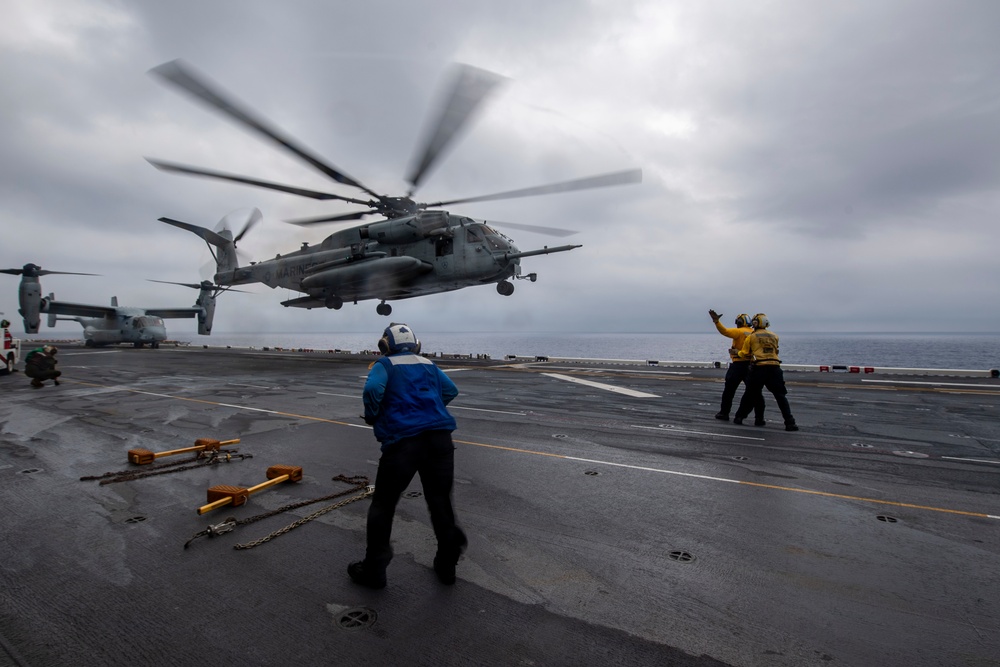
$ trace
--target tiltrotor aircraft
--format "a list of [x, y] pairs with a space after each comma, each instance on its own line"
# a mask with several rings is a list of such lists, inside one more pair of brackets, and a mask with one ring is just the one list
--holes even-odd
[[641, 171], [637, 169], [488, 195], [418, 204], [411, 197], [427, 173], [486, 96], [503, 77], [468, 66], [460, 66], [445, 104], [407, 179], [411, 187], [406, 195], [393, 197], [379, 194], [312, 154], [177, 60], [154, 68], [151, 72], [272, 142], [340, 184], [363, 191], [370, 199], [355, 198], [146, 158], [160, 170], [236, 182], [321, 200], [336, 200], [364, 206], [365, 210], [288, 222], [303, 225], [360, 219], [369, 215], [381, 215], [384, 219], [335, 232], [313, 247], [304, 242], [298, 250], [240, 267], [234, 248], [246, 229], [236, 236], [226, 230], [219, 232], [170, 218], [159, 220], [197, 234], [207, 243], [217, 263], [214, 282], [220, 285], [259, 283], [304, 293], [281, 304], [287, 307], [340, 309], [344, 303], [378, 299], [377, 313], [390, 315], [390, 301], [461, 289], [470, 286], [495, 283], [499, 295], [510, 296], [514, 290], [512, 279], [536, 280], [538, 274], [521, 275], [520, 258], [572, 250], [580, 245], [567, 245], [522, 252], [494, 226], [505, 226], [565, 236], [574, 232], [555, 228], [493, 223], [434, 209], [455, 204], [525, 197], [641, 182]]
[[20, 269], [4, 269], [0, 273], [23, 276], [19, 287], [19, 309], [26, 333], [38, 333], [41, 314], [48, 314], [48, 327], [54, 327], [58, 319], [73, 319], [83, 326], [86, 346], [100, 346], [112, 344], [129, 343], [138, 348], [147, 344], [154, 348], [167, 338], [163, 318], [198, 318], [198, 334], [209, 335], [211, 331], [217, 294], [227, 289], [207, 281], [198, 284], [172, 283], [200, 289], [200, 293], [193, 307], [146, 308], [119, 306], [116, 297], [112, 297], [110, 306], [73, 303], [56, 300], [53, 294], [43, 297], [39, 277], [47, 274], [97, 275], [91, 274], [45, 270], [31, 262]]

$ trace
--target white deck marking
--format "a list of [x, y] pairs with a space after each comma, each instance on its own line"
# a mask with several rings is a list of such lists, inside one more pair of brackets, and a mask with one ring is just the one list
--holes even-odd
[[964, 462], [973, 462], [1000, 465], [1000, 461], [996, 460], [982, 460], [978, 459], [957, 457], [942, 456], [939, 458], [947, 460], [952, 460]]
[[894, 384], [915, 385], [943, 386], [962, 387], [969, 387], [986, 390], [995, 390], [997, 387], [991, 385], [970, 383], [952, 383], [942, 382], [920, 381], [888, 380], [880, 380], [862, 379], [862, 382], [869, 383]]
[[324, 395], [340, 397], [349, 398], [360, 400], [363, 398], [360, 394], [356, 395], [349, 395], [333, 393], [325, 392], [318, 391], [317, 394]]
[[[450, 409], [478, 411], [519, 416], [524, 416], [528, 413], [522, 412], [514, 412], [495, 410], [459, 406], [451, 404], [447, 406]], [[317, 392], [317, 394], [356, 399], [361, 399], [361, 395], [348, 395], [325, 392]]]
[[514, 412], [495, 410], [477, 408], [457, 406], [455, 405], [447, 405], [448, 409], [456, 409], [463, 410], [478, 411], [501, 414], [513, 415], [520, 416], [524, 416], [528, 413], [522, 412]]
[[542, 373], [542, 375], [565, 381], [576, 383], [591, 387], [638, 398], [643, 398], [648, 397], [655, 398], [660, 396], [648, 393], [582, 379], [564, 375], [551, 373]]
[[749, 440], [760, 441], [764, 441], [764, 438], [758, 437], [724, 434], [691, 430], [684, 429], [646, 426], [638, 425], [630, 425], [630, 428], [633, 428], [683, 433], [706, 435], [717, 437]]

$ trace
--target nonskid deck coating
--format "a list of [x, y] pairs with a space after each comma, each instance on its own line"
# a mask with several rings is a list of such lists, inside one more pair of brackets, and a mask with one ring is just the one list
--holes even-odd
[[[416, 492], [399, 504], [388, 589], [377, 593], [351, 585], [344, 569], [363, 552], [365, 500], [334, 510], [250, 551], [233, 550], [313, 512], [310, 506], [195, 542], [185, 551], [182, 544], [210, 523], [247, 517], [340, 490], [335, 474], [374, 476], [378, 447], [360, 415], [360, 391], [371, 357], [203, 349], [95, 350], [64, 348], [60, 353], [64, 384], [33, 391], [20, 373], [5, 378], [0, 467], [4, 508], [0, 642], [11, 664], [329, 664], [349, 661], [370, 664], [889, 665], [998, 664], [998, 581], [1000, 510], [1000, 387], [995, 380], [787, 372], [789, 398], [802, 432], [785, 433], [777, 422], [763, 429], [714, 421], [724, 370], [438, 360], [459, 385], [455, 506], [471, 542], [453, 588], [440, 587], [429, 568], [435, 546], [423, 502]], [[78, 478], [127, 467], [124, 453], [135, 446], [161, 451], [190, 445], [198, 437], [242, 438], [238, 448], [254, 458], [106, 486]], [[305, 479], [254, 495], [246, 505], [197, 516], [209, 485], [261, 483], [268, 465], [302, 465]], [[544, 373], [576, 377], [594, 384], [580, 385]], [[648, 396], [606, 391], [602, 384]]]

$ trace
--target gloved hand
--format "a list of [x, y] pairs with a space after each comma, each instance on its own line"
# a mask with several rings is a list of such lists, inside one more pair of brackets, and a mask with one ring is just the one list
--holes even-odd
[[721, 317], [721, 314], [717, 313], [712, 309], [711, 308], [708, 312], [713, 322], [718, 322]]

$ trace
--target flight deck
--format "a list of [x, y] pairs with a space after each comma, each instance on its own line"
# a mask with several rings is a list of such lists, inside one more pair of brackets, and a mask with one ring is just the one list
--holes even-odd
[[[34, 390], [21, 372], [1, 378], [5, 399], [0, 407], [0, 501], [4, 505], [0, 554], [0, 665], [578, 665], [779, 666], [1000, 665], [1000, 380], [985, 375], [785, 370], [789, 402], [801, 431], [785, 432], [769, 393], [765, 428], [715, 420], [726, 369], [679, 364], [521, 358], [485, 360], [438, 357], [461, 392], [449, 408], [457, 420], [454, 507], [469, 540], [454, 587], [440, 585], [431, 568], [436, 545], [417, 478], [397, 507], [387, 588], [376, 592], [351, 584], [345, 568], [363, 556], [368, 487], [375, 479], [379, 447], [362, 418], [361, 391], [372, 355], [184, 347], [100, 349], [60, 347], [61, 384]], [[199, 441], [236, 442], [131, 464], [128, 451], [166, 452], [193, 447]], [[214, 486], [251, 492], [202, 514]]]

